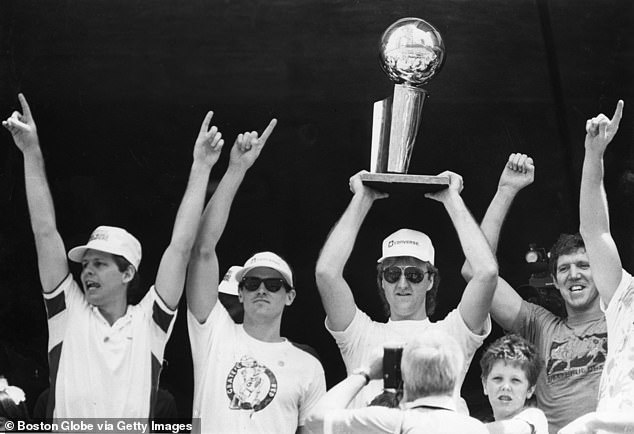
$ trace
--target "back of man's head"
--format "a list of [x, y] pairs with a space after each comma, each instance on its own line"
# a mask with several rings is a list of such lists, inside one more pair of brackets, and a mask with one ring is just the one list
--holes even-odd
[[464, 357], [460, 348], [455, 339], [445, 333], [438, 331], [431, 331], [408, 342], [404, 349], [401, 365], [405, 400], [409, 401], [428, 396], [451, 396], [464, 363]]

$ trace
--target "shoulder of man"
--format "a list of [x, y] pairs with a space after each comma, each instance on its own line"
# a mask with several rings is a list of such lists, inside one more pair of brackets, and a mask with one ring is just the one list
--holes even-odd
[[319, 356], [318, 352], [312, 347], [308, 345], [304, 344], [302, 344], [289, 340], [290, 341], [288, 342], [296, 348], [312, 356], [321, 364], [322, 362], [321, 358]]

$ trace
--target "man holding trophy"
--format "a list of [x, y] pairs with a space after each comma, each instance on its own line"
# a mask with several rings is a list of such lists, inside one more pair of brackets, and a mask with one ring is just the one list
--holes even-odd
[[[384, 298], [389, 311], [389, 322], [383, 323], [374, 321], [356, 306], [351, 288], [343, 276], [343, 269], [352, 251], [356, 238], [364, 219], [375, 200], [387, 197], [386, 191], [392, 191], [395, 178], [411, 176], [385, 174], [387, 185], [369, 177], [376, 175], [363, 171], [350, 178], [350, 188], [353, 194], [351, 202], [331, 232], [322, 250], [316, 266], [316, 281], [327, 315], [325, 325], [338, 343], [349, 375], [359, 368], [367, 366], [373, 353], [387, 342], [406, 342], [413, 337], [432, 330], [439, 330], [449, 334], [456, 340], [463, 353], [464, 362], [452, 396], [458, 401], [461, 386], [474, 353], [490, 332], [491, 324], [488, 314], [495, 288], [498, 270], [496, 261], [484, 236], [460, 196], [463, 185], [462, 178], [455, 173], [445, 172], [432, 180], [431, 185], [425, 183], [396, 188], [412, 188], [425, 191], [424, 197], [443, 203], [456, 230], [465, 255], [474, 267], [476, 277], [468, 283], [458, 307], [448, 314], [443, 320], [433, 323], [427, 318], [433, 313], [438, 282], [438, 271], [434, 265], [434, 248], [428, 236], [421, 232], [409, 229], [402, 229], [387, 237], [383, 243], [383, 251], [377, 267], [377, 280], [380, 295]], [[412, 73], [418, 68], [434, 68], [431, 75], [439, 66], [438, 56], [433, 56], [442, 46], [440, 36], [432, 26], [422, 20], [409, 18], [398, 21], [384, 33], [382, 46], [390, 47], [392, 54], [400, 49], [400, 58], [391, 63], [406, 71], [406, 76], [425, 75]], [[357, 395], [351, 405], [352, 409], [364, 406], [383, 390], [380, 381], [373, 380]], [[400, 96], [396, 95], [392, 105], [391, 124], [393, 129], [403, 124], [397, 117], [402, 111], [395, 106]], [[393, 133], [389, 135], [415, 137], [410, 133]], [[391, 142], [387, 157], [391, 158], [394, 146]], [[408, 152], [400, 152], [409, 161]], [[386, 39], [398, 41], [391, 45]], [[374, 162], [384, 157], [373, 158]], [[449, 184], [444, 190], [442, 184]], [[428, 43], [436, 44], [429, 48]]]

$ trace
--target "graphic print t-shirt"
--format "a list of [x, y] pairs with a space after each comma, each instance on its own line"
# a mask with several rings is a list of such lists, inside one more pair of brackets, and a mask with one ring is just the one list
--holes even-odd
[[221, 303], [216, 304], [207, 320], [201, 325], [188, 310], [188, 325], [194, 365], [194, 418], [201, 418], [202, 433], [295, 433], [297, 426], [304, 425], [304, 419], [325, 391], [324, 371], [320, 363], [314, 356], [286, 341], [275, 343], [262, 342], [248, 335], [241, 325], [235, 324]]
[[549, 432], [554, 433], [573, 420], [596, 409], [600, 378], [607, 354], [607, 328], [604, 316], [600, 312], [595, 316], [579, 323], [571, 323], [534, 304], [523, 301], [520, 312], [513, 326], [513, 331], [521, 335], [534, 344], [544, 359], [544, 367], [538, 379], [536, 390], [537, 406], [544, 411], [549, 422]]

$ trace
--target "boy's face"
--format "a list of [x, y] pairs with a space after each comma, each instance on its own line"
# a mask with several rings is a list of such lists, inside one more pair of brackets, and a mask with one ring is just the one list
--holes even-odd
[[504, 420], [511, 418], [517, 414], [524, 408], [526, 400], [530, 398], [534, 392], [535, 386], [530, 386], [525, 372], [519, 367], [501, 360], [495, 362], [488, 376], [483, 381], [484, 394], [488, 396], [496, 421]]

